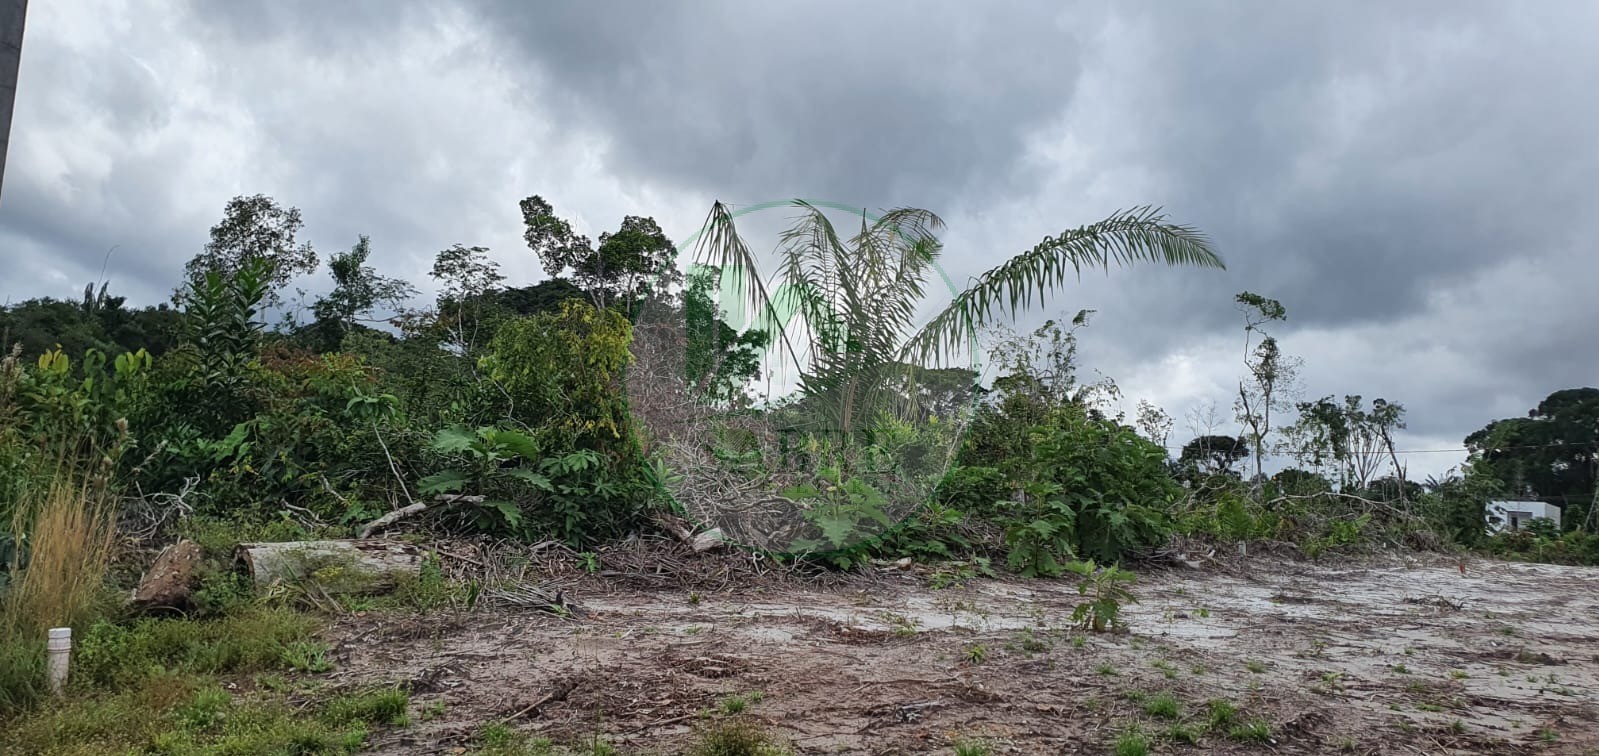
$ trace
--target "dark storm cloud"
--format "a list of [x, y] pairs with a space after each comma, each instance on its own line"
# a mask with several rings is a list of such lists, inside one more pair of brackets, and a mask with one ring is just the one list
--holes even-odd
[[[1589, 53], [1588, 34], [1599, 25], [1592, 7], [1573, 4], [1418, 3], [1337, 5], [1184, 3], [1149, 8], [961, 3], [915, 8], [804, 3], [551, 6], [482, 0], [485, 14], [538, 71], [542, 94], [612, 140], [609, 170], [747, 202], [800, 193], [876, 205], [908, 204], [971, 212], [1035, 190], [1045, 170], [1022, 161], [1026, 140], [1064, 112], [1103, 111], [1118, 119], [1115, 133], [1101, 134], [1091, 158], [1111, 182], [1119, 171], [1154, 175], [1154, 191], [1120, 197], [1120, 206], [1155, 202], [1213, 235], [1234, 273], [1195, 292], [1209, 298], [1246, 286], [1292, 301], [1297, 320], [1312, 324], [1380, 319], [1420, 308], [1430, 287], [1454, 281], [1509, 254], [1532, 254], [1570, 233], [1549, 218], [1579, 220], [1591, 200], [1585, 185], [1599, 165], [1586, 133], [1599, 114], [1590, 84], [1599, 78], [1599, 57]], [[1074, 100], [1082, 70], [1110, 64], [1119, 78], [1099, 101]], [[1171, 313], [1197, 310], [1180, 294], [1157, 298]], [[1154, 276], [1169, 289], [1193, 289], [1190, 276]], [[1225, 307], [1207, 325], [1233, 316]]]
[[484, 0], [478, 3], [509, 46], [538, 68], [544, 85], [536, 96], [553, 97], [585, 127], [600, 130], [614, 140], [605, 166], [618, 174], [705, 191], [729, 201], [746, 203], [797, 195], [823, 197], [870, 206], [913, 203], [943, 211], [962, 198], [1027, 191], [1033, 179], [1013, 176], [1027, 134], [1057, 112], [1072, 95], [1083, 40], [1081, 20], [1035, 5], [946, 2], [905, 5], [864, 3], [623, 3], [604, 6]]
[[1249, 3], [736, 3], [294, 2], [35, 4], [30, 17], [0, 232], [11, 265], [0, 276], [0, 296], [75, 295], [116, 243], [113, 274], [138, 301], [163, 299], [230, 195], [263, 192], [304, 210], [308, 236], [327, 252], [372, 233], [379, 266], [421, 282], [430, 253], [453, 242], [486, 243], [527, 272], [536, 268], [520, 249], [516, 199], [541, 192], [593, 236], [625, 213], [655, 215], [679, 240], [698, 224], [711, 197], [743, 204], [799, 195], [874, 207], [928, 206], [950, 221], [945, 266], [957, 282], [1061, 229], [1147, 202], [1210, 234], [1229, 263], [1228, 272], [1146, 269], [1092, 277], [1053, 304], [1104, 310], [1085, 338], [1085, 357], [1179, 406], [1205, 393], [1224, 402], [1239, 372], [1233, 293], [1247, 288], [1285, 301], [1284, 349], [1306, 358], [1307, 392], [1381, 394], [1408, 404], [1417, 435], [1458, 439], [1504, 407], [1527, 408], [1554, 388], [1595, 383], [1599, 359], [1591, 347], [1599, 264], [1588, 240], [1599, 237], [1591, 179], [1599, 170], [1591, 125], [1599, 120], [1599, 55], [1590, 44], [1599, 6], [1581, 2]]

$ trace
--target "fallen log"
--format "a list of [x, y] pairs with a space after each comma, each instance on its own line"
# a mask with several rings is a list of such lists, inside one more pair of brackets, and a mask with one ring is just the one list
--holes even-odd
[[313, 580], [324, 590], [331, 593], [378, 593], [392, 590], [402, 579], [419, 577], [424, 558], [421, 550], [411, 545], [388, 541], [329, 540], [271, 543], [248, 543], [239, 545], [236, 557], [258, 587], [278, 583], [297, 583]]

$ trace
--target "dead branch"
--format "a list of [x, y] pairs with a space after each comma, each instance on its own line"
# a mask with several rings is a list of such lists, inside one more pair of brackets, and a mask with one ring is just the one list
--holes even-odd
[[373, 533], [409, 516], [434, 508], [458, 503], [481, 504], [486, 497], [478, 495], [441, 494], [435, 497], [431, 504], [425, 501], [413, 503], [405, 507], [392, 511], [373, 521], [360, 530], [357, 537], [361, 539], [369, 538]]
[[517, 719], [533, 711], [546, 704], [564, 699], [577, 685], [576, 679], [559, 682], [550, 693], [524, 708], [500, 721], [502, 725]]

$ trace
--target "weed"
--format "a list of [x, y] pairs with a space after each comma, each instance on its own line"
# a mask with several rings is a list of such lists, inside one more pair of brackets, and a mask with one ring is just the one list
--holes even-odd
[[598, 554], [590, 551], [586, 551], [578, 554], [577, 556], [584, 571], [590, 574], [594, 574], [600, 571], [601, 565]]
[[261, 689], [279, 693], [286, 692], [291, 688], [287, 680], [279, 674], [260, 674], [255, 679], [256, 683]]
[[73, 697], [7, 722], [7, 736], [3, 751], [21, 753], [324, 753], [333, 754], [354, 753], [364, 742], [367, 728], [363, 722], [333, 723], [322, 717], [304, 718], [279, 700], [234, 700], [212, 680], [195, 675], [151, 673], [119, 691], [95, 696]]
[[1191, 674], [1198, 676], [1202, 676], [1208, 673], [1208, 668], [1202, 664], [1196, 664], [1191, 667]]
[[1343, 690], [1342, 681], [1343, 677], [1342, 673], [1336, 672], [1323, 672], [1320, 678], [1320, 684], [1311, 686], [1313, 691], [1324, 694], [1331, 694]]
[[1086, 647], [1086, 637], [1080, 634], [1072, 635], [1071, 642], [1072, 648], [1079, 649]]
[[963, 655], [966, 661], [973, 664], [979, 664], [985, 661], [988, 657], [988, 652], [985, 646], [979, 644], [975, 644], [965, 649]]
[[1113, 753], [1117, 756], [1147, 756], [1149, 749], [1149, 741], [1142, 731], [1135, 726], [1131, 726], [1120, 733], [1116, 738], [1113, 745]]
[[1124, 586], [1136, 580], [1136, 575], [1115, 566], [1103, 566], [1091, 561], [1073, 561], [1065, 565], [1067, 570], [1079, 576], [1078, 592], [1088, 600], [1077, 605], [1070, 619], [1081, 628], [1101, 632], [1120, 627], [1120, 611], [1123, 603], [1133, 603], [1136, 599]]
[[889, 612], [882, 615], [887, 625], [889, 625], [896, 637], [906, 638], [915, 636], [919, 628], [915, 620], [907, 616], [895, 613]]
[[1206, 619], [1210, 618], [1211, 613], [1208, 607], [1202, 607], [1204, 606], [1198, 608], [1197, 612], [1198, 616], [1202, 619]]
[[1263, 662], [1256, 660], [1248, 660], [1245, 665], [1246, 669], [1251, 673], [1260, 674], [1266, 672], [1266, 666]]
[[717, 722], [700, 731], [688, 749], [680, 752], [691, 756], [779, 756], [789, 751], [757, 724], [739, 719], [728, 719], [728, 721]]
[[993, 749], [986, 741], [978, 739], [967, 739], [963, 738], [955, 741], [953, 746], [954, 756], [991, 756]]
[[1096, 669], [1097, 674], [1104, 676], [1119, 676], [1119, 671], [1113, 664], [1107, 663], [1101, 663]]
[[1166, 660], [1157, 659], [1151, 663], [1152, 667], [1160, 671], [1168, 679], [1174, 679], [1178, 676], [1176, 667]]
[[748, 708], [749, 701], [745, 696], [739, 695], [731, 695], [722, 699], [719, 703], [719, 708], [725, 715], [735, 715], [743, 712]]
[[1469, 678], [1469, 674], [1463, 670], [1450, 670], [1449, 674], [1451, 678], [1457, 680]]
[[358, 722], [377, 724], [402, 725], [408, 721], [406, 713], [410, 698], [405, 691], [397, 688], [388, 688], [361, 693], [349, 694], [331, 699], [323, 705], [322, 714], [324, 719], [336, 725], [345, 725]]
[[[100, 479], [79, 477], [72, 469], [58, 468], [49, 483], [40, 491], [24, 486], [12, 514], [11, 533], [0, 533], [0, 543], [26, 544], [26, 566], [0, 597], [0, 718], [29, 708], [43, 697], [45, 686], [45, 658], [43, 641], [49, 628], [86, 625], [98, 600], [115, 538], [111, 499]], [[24, 563], [20, 552], [0, 561], [0, 570]]]
[[1397, 674], [1406, 675], [1411, 673], [1408, 668], [1404, 663], [1401, 663], [1393, 665], [1392, 670]]
[[1537, 730], [1536, 735], [1540, 741], [1547, 743], [1555, 743], [1559, 738], [1558, 733], [1553, 729], [1547, 726]]
[[1207, 701], [1207, 712], [1206, 721], [1210, 729], [1220, 729], [1233, 723], [1237, 714], [1237, 710], [1233, 703], [1225, 699], [1217, 699]]
[[1144, 702], [1143, 710], [1147, 714], [1154, 717], [1166, 719], [1178, 719], [1181, 715], [1181, 705], [1177, 698], [1168, 692], [1163, 692], [1151, 697]]
[[1051, 645], [1046, 641], [1037, 637], [1030, 627], [1019, 631], [1017, 644], [1022, 651], [1030, 653], [1038, 653], [1048, 651]]
[[697, 606], [701, 602], [702, 598], [698, 591], [691, 591], [688, 595], [688, 604]]
[[437, 700], [428, 703], [419, 708], [418, 713], [419, 718], [423, 721], [429, 721], [443, 717], [446, 711], [446, 704], [444, 700]]
[[330, 672], [335, 666], [326, 658], [329, 647], [320, 643], [304, 641], [295, 641], [284, 646], [280, 656], [284, 664], [293, 670], [316, 674]]
[[1459, 735], [1466, 733], [1467, 727], [1463, 721], [1459, 719], [1454, 719], [1449, 726], [1449, 731], [1453, 734]]
[[1262, 744], [1270, 744], [1273, 733], [1270, 723], [1261, 719], [1255, 719], [1235, 726], [1228, 730], [1228, 737], [1234, 741]]
[[789, 753], [777, 740], [754, 723], [743, 720], [729, 720], [715, 723], [698, 733], [694, 742], [682, 752], [688, 756], [779, 756]]
[[1165, 732], [1168, 739], [1175, 743], [1190, 745], [1196, 745], [1199, 743], [1201, 732], [1196, 728], [1190, 725], [1178, 723], [1173, 725]]

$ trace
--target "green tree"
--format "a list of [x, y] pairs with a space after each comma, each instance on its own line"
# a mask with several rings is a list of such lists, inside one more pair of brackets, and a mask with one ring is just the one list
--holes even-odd
[[682, 280], [675, 263], [676, 249], [651, 217], [626, 216], [617, 231], [602, 234], [596, 247], [587, 237], [576, 234], [568, 221], [556, 216], [553, 206], [536, 194], [520, 202], [525, 227], [524, 239], [552, 278], [570, 275], [573, 282], [587, 293], [596, 307], [618, 307], [631, 314], [640, 300], [653, 295], [663, 295], [668, 287]]
[[719, 269], [697, 267], [689, 273], [682, 295], [682, 309], [686, 341], [684, 358], [686, 377], [697, 394], [714, 403], [734, 402], [744, 398], [746, 385], [759, 374], [763, 350], [768, 346], [769, 338], [767, 332], [751, 329], [740, 333], [728, 324], [712, 295], [720, 289]]
[[491, 316], [497, 305], [495, 299], [500, 284], [504, 279], [497, 263], [488, 257], [488, 248], [457, 244], [438, 253], [429, 274], [439, 285], [436, 316], [431, 322], [445, 332], [448, 341], [463, 355], [476, 355], [486, 340], [492, 337], [494, 330]]
[[373, 322], [370, 317], [374, 309], [380, 306], [398, 307], [417, 292], [415, 288], [403, 280], [380, 275], [374, 268], [365, 264], [371, 252], [370, 239], [363, 234], [349, 252], [331, 254], [328, 264], [334, 283], [333, 289], [313, 305], [315, 326], [323, 352], [336, 350], [346, 334], [364, 322]]
[[1527, 417], [1496, 420], [1468, 436], [1465, 441], [1473, 459], [1481, 462], [1484, 471], [1503, 482], [1511, 495], [1535, 497], [1560, 504], [1563, 510], [1562, 525], [1570, 529], [1586, 524], [1591, 530], [1596, 523], [1592, 510], [1595, 499], [1596, 468], [1599, 464], [1599, 387], [1567, 389], [1553, 392], [1528, 413]]
[[298, 208], [284, 208], [269, 196], [259, 195], [234, 197], [225, 207], [223, 220], [211, 228], [210, 239], [203, 251], [185, 265], [190, 286], [201, 285], [206, 274], [213, 271], [226, 279], [238, 274], [251, 261], [263, 261], [266, 271], [264, 305], [270, 308], [282, 302], [278, 293], [296, 274], [314, 272], [318, 262], [315, 252], [309, 243], [298, 242], [296, 238], [303, 225]]
[[1396, 490], [1402, 497], [1407, 489], [1403, 484], [1404, 468], [1398, 459], [1394, 441], [1394, 432], [1405, 427], [1403, 406], [1380, 398], [1374, 399], [1368, 411], [1360, 395], [1345, 395], [1341, 404], [1330, 396], [1298, 404], [1299, 420], [1287, 430], [1294, 455], [1301, 463], [1335, 472], [1342, 486], [1366, 490], [1386, 461], [1391, 464], [1391, 471], [1401, 483]]
[[[1235, 408], [1238, 419], [1248, 430], [1248, 440], [1253, 448], [1256, 478], [1261, 478], [1267, 450], [1267, 440], [1272, 430], [1272, 410], [1285, 410], [1291, 407], [1285, 396], [1297, 373], [1297, 361], [1284, 358], [1277, 341], [1265, 328], [1267, 324], [1286, 320], [1286, 309], [1279, 301], [1246, 291], [1236, 295], [1235, 301], [1244, 315], [1245, 325], [1244, 361], [1249, 376], [1239, 382]], [[1253, 339], [1258, 335], [1260, 339], [1257, 344]]]
[[1183, 469], [1206, 475], [1223, 475], [1236, 476], [1237, 472], [1233, 469], [1233, 465], [1249, 457], [1250, 453], [1249, 441], [1245, 438], [1222, 435], [1205, 435], [1193, 439], [1183, 447], [1179, 456], [1179, 464]]

